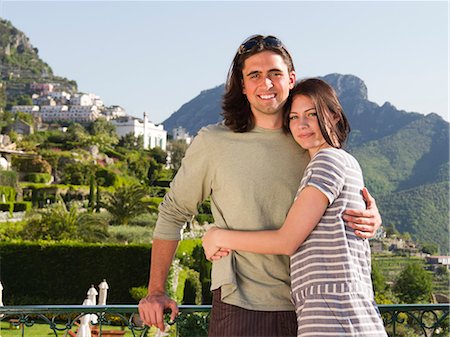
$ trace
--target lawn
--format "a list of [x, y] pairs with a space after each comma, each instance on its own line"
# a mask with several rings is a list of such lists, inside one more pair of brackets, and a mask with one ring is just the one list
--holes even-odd
[[[48, 324], [35, 324], [31, 327], [25, 327], [24, 336], [27, 337], [38, 337], [55, 336], [54, 332], [50, 329]], [[11, 327], [8, 319], [5, 321], [0, 321], [0, 337], [22, 337], [22, 330], [18, 327]], [[117, 326], [104, 326], [102, 330], [104, 331], [109, 330], [121, 330], [121, 327]], [[155, 336], [156, 332], [156, 328], [152, 327], [148, 332], [148, 336]], [[124, 337], [131, 337], [132, 333], [126, 327]], [[169, 336], [175, 336], [175, 327], [171, 327], [169, 331], [171, 332]], [[65, 336], [66, 331], [59, 331], [57, 336], [60, 337]], [[135, 335], [139, 337], [141, 332], [135, 331]], [[76, 332], [77, 327], [73, 327], [72, 331]], [[71, 336], [68, 333], [67, 335], [69, 337]], [[64, 327], [61, 325], [57, 327]]]
[[[49, 325], [45, 324], [35, 324], [31, 327], [25, 327], [24, 336], [27, 337], [31, 336], [34, 337], [38, 337], [55, 336], [54, 332], [49, 328]], [[18, 327], [11, 327], [8, 321], [0, 322], [0, 337], [18, 337], [22, 336], [22, 330]], [[103, 330], [120, 330], [120, 327], [114, 326], [104, 326]], [[132, 336], [132, 332], [128, 331], [124, 335], [125, 337]], [[64, 336], [65, 331], [58, 332], [58, 336]], [[150, 331], [150, 336], [154, 335], [155, 331]], [[76, 327], [71, 330], [75, 332], [77, 328]], [[68, 333], [67, 336], [71, 336]], [[60, 326], [63, 327], [63, 325]]]

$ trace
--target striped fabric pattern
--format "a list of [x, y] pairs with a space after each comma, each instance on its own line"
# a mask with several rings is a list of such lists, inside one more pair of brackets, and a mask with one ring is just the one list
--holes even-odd
[[365, 204], [360, 191], [364, 186], [361, 168], [355, 158], [341, 149], [327, 148], [319, 151], [312, 159], [305, 171], [298, 193], [307, 186], [314, 186], [324, 193], [329, 201], [329, 206], [318, 225], [291, 258], [291, 280], [292, 296], [296, 309], [298, 320], [298, 336], [356, 336], [360, 337], [387, 336], [374, 299], [371, 277], [371, 262], [369, 241], [357, 237], [352, 229], [347, 227], [341, 216], [346, 209], [365, 209]]

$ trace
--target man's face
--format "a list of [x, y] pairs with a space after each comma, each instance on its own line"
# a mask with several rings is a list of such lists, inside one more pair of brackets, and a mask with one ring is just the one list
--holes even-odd
[[243, 94], [246, 95], [251, 107], [252, 112], [256, 119], [270, 115], [282, 115], [282, 109], [288, 97], [290, 89], [294, 86], [296, 77], [294, 71], [289, 72], [287, 65], [279, 54], [271, 51], [264, 51], [251, 56], [245, 60], [242, 72], [243, 76]]

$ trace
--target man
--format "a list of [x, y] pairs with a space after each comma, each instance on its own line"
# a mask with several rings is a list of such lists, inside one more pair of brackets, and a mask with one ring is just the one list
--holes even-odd
[[[145, 323], [163, 329], [163, 309], [171, 309], [173, 320], [178, 312], [176, 303], [165, 294], [165, 287], [168, 271], [181, 236], [182, 226], [197, 213], [197, 205], [210, 195], [212, 211], [216, 226], [230, 229], [251, 230], [272, 229], [281, 226], [293, 201], [299, 183], [309, 159], [307, 152], [298, 146], [283, 125], [283, 107], [296, 80], [296, 76], [291, 56], [278, 38], [271, 36], [255, 35], [244, 41], [236, 53], [229, 73], [223, 104], [224, 123], [203, 128], [188, 149], [182, 165], [160, 207], [160, 213], [154, 233], [148, 296], [140, 301], [139, 312]], [[212, 275], [213, 305], [208, 336], [296, 336], [297, 330], [296, 318], [290, 298], [289, 258], [285, 256], [256, 254], [234, 251], [213, 264]], [[359, 236], [372, 237], [382, 222], [373, 198], [365, 192], [369, 209], [362, 211], [347, 211], [347, 220]]]

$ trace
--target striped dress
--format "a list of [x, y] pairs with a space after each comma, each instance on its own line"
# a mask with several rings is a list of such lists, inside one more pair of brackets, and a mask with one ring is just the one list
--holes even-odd
[[299, 193], [305, 186], [314, 186], [324, 193], [329, 200], [329, 205], [319, 223], [291, 258], [291, 279], [292, 297], [296, 309], [298, 324], [298, 336], [305, 337], [309, 336], [322, 337], [328, 336], [339, 337], [349, 336], [366, 337], [387, 337], [374, 297], [371, 279], [371, 258], [368, 240], [357, 237], [352, 229], [346, 226], [342, 216], [345, 209], [365, 209], [365, 204], [360, 192], [364, 185], [361, 169], [355, 158], [342, 149], [327, 148], [319, 151], [313, 158], [306, 169], [299, 188]]

